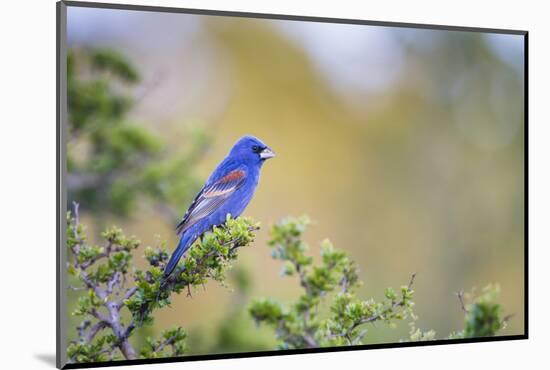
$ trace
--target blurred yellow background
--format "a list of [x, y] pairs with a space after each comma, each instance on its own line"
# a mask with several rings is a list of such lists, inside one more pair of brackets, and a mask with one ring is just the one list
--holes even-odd
[[[253, 288], [242, 300], [231, 288], [210, 284], [190, 297], [178, 296], [170, 308], [159, 310], [151, 334], [177, 324], [189, 329], [191, 354], [217, 351], [216, 334], [232, 309], [246, 310], [249, 298], [267, 296], [288, 302], [299, 294], [299, 284], [279, 276], [281, 265], [272, 259], [266, 245], [268, 226], [285, 216], [307, 214], [316, 222], [306, 235], [312, 252], [317, 257], [321, 240], [328, 237], [336, 247], [347, 250], [360, 267], [363, 282], [359, 297], [382, 297], [384, 287], [406, 284], [412, 273], [417, 273], [415, 300], [420, 329], [434, 329], [441, 338], [462, 327], [463, 316], [455, 292], [498, 282], [505, 314], [515, 314], [502, 334], [523, 334], [524, 272], [524, 124], [523, 36], [465, 32], [224, 17], [83, 8], [68, 8], [68, 45], [73, 48], [109, 47], [130, 58], [143, 77], [136, 91], [137, 103], [129, 115], [177, 148], [190, 127], [201, 127], [213, 137], [207, 153], [196, 166], [204, 180], [237, 139], [244, 134], [257, 135], [278, 154], [264, 166], [257, 193], [245, 213], [263, 224], [253, 248], [243, 248], [236, 266], [248, 272]], [[145, 247], [167, 239], [170, 250], [177, 244], [173, 223], [144, 201], [130, 219], [108, 219], [142, 240]], [[369, 326], [368, 342], [384, 342], [407, 336], [407, 324], [395, 329]], [[269, 330], [255, 328], [251, 320], [245, 334], [258, 340], [258, 348], [272, 348], [275, 343]], [[92, 239], [99, 235], [92, 216], [83, 215]], [[188, 204], [173, 205], [183, 216]], [[137, 257], [139, 267], [146, 264]]]

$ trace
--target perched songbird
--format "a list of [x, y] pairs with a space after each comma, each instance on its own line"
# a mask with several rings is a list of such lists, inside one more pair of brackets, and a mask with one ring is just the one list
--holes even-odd
[[173, 271], [180, 259], [198, 237], [213, 227], [224, 223], [228, 213], [233, 217], [237, 217], [241, 214], [252, 199], [259, 180], [261, 167], [266, 160], [275, 156], [272, 150], [261, 141], [253, 136], [244, 136], [236, 142], [232, 149], [211, 175], [202, 189], [196, 196], [176, 229], [180, 239], [179, 243], [166, 266], [163, 275], [164, 282]]

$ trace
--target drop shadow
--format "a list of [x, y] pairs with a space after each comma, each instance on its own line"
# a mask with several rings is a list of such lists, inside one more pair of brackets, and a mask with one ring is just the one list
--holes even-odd
[[45, 353], [47, 354], [41, 353], [43, 354], [34, 354], [34, 357], [44, 363], [53, 367], [56, 367], [56, 355], [51, 353]]

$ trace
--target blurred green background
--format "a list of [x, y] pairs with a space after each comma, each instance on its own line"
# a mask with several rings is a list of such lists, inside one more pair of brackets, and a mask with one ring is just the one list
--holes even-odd
[[[276, 345], [270, 330], [257, 328], [245, 312], [251, 297], [267, 296], [288, 302], [298, 295], [299, 285], [279, 276], [281, 265], [272, 259], [266, 244], [268, 226], [286, 215], [308, 214], [316, 223], [306, 234], [313, 254], [318, 254], [319, 241], [326, 237], [357, 261], [364, 283], [359, 297], [382, 297], [384, 287], [405, 284], [412, 273], [417, 272], [415, 301], [419, 328], [436, 330], [440, 338], [462, 327], [463, 316], [455, 292], [498, 282], [505, 314], [515, 314], [502, 334], [523, 334], [524, 270], [524, 124], [523, 36], [511, 35], [223, 17], [68, 7], [68, 45], [75, 55], [99, 48], [120, 52], [141, 75], [131, 87], [117, 87], [134, 100], [125, 114], [129, 126], [144, 127], [158, 137], [163, 153], [186, 153], [187, 163], [175, 162], [171, 191], [149, 184], [149, 197], [140, 197], [122, 213], [98, 206], [103, 189], [93, 196], [69, 188], [70, 200], [78, 201], [92, 240], [99, 240], [100, 228], [114, 223], [142, 240], [145, 247], [166, 239], [170, 251], [177, 242], [174, 230], [177, 215], [182, 217], [194, 193], [233, 144], [242, 134], [254, 134], [271, 146], [278, 156], [265, 165], [257, 193], [245, 213], [263, 224], [253, 248], [242, 250], [229, 288], [210, 284], [190, 297], [176, 296], [171, 307], [157, 312], [154, 329], [143, 329], [136, 340], [178, 324], [190, 331], [190, 354], [272, 349]], [[369, 327], [368, 342], [384, 342], [407, 336], [407, 325], [391, 330], [382, 326]], [[69, 156], [84, 157], [88, 154], [80, 139], [68, 145]], [[69, 170], [73, 176], [79, 167], [70, 165]], [[137, 265], [146, 266], [138, 256]]]

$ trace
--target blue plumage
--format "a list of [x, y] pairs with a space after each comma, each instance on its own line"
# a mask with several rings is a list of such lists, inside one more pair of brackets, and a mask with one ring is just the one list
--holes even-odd
[[238, 140], [223, 161], [219, 164], [195, 198], [181, 221], [178, 225], [176, 230], [180, 238], [178, 245], [165, 268], [163, 276], [163, 280], [167, 279], [172, 272], [183, 255], [198, 237], [213, 227], [224, 223], [228, 213], [235, 217], [240, 216], [252, 198], [258, 183], [261, 167], [266, 160], [274, 156], [272, 150], [260, 140], [252, 136], [245, 136]]

